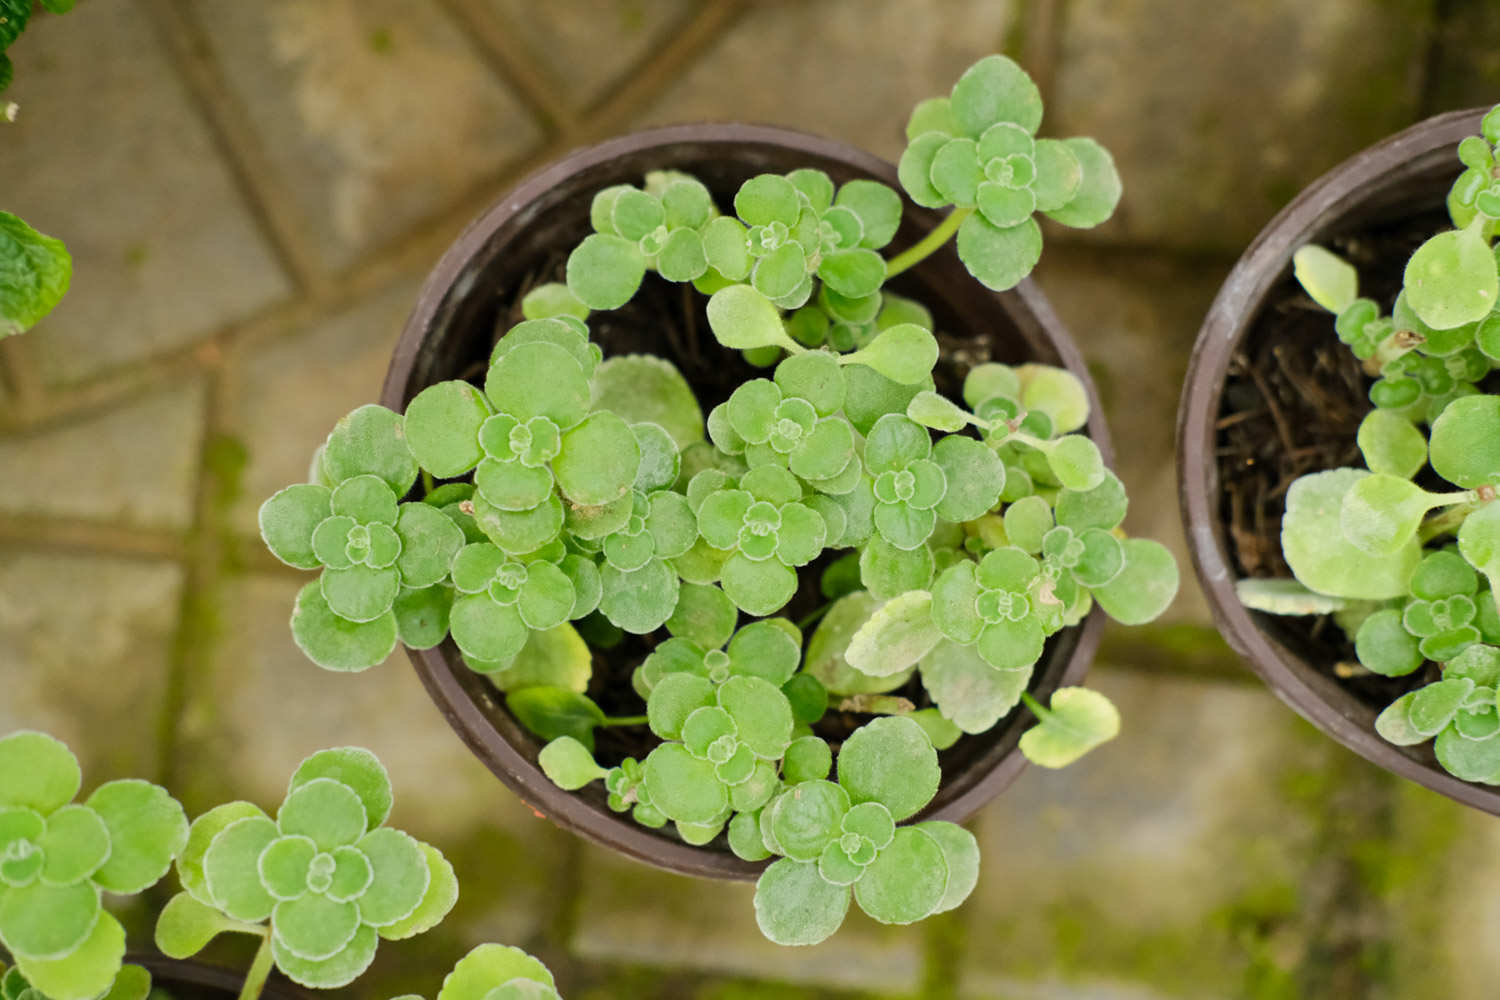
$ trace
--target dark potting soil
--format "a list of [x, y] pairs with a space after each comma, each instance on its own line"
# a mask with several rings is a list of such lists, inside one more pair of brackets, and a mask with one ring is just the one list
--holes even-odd
[[[1273, 290], [1230, 364], [1222, 399], [1215, 452], [1220, 486], [1220, 516], [1228, 528], [1230, 550], [1240, 577], [1291, 577], [1279, 543], [1287, 489], [1301, 475], [1339, 467], [1365, 467], [1355, 439], [1359, 424], [1372, 406], [1367, 395], [1373, 379], [1335, 333], [1333, 317], [1310, 299], [1289, 273]], [[1371, 673], [1358, 664], [1352, 643], [1330, 616], [1259, 616], [1258, 620], [1317, 669], [1339, 681], [1371, 707], [1381, 709], [1406, 692], [1437, 677], [1434, 663], [1406, 677], [1390, 678]], [[1445, 211], [1429, 211], [1388, 224], [1351, 231], [1326, 241], [1326, 245], [1356, 266], [1360, 294], [1378, 301], [1387, 315], [1398, 295], [1407, 258], [1433, 233], [1452, 226]]]
[[[713, 337], [706, 316], [706, 298], [689, 284], [672, 284], [649, 272], [637, 294], [622, 308], [589, 316], [590, 338], [602, 348], [605, 359], [630, 354], [652, 354], [674, 363], [693, 389], [705, 416], [748, 379], [771, 376], [773, 369], [753, 367], [739, 351], [725, 348]], [[644, 715], [645, 706], [630, 684], [634, 670], [653, 649], [670, 635], [665, 628], [645, 635], [622, 634], [617, 644], [607, 649], [594, 647], [592, 678], [587, 693], [610, 717]], [[963, 380], [971, 366], [1001, 354], [989, 337], [962, 339], [939, 334], [940, 359], [933, 375], [939, 391], [959, 399]], [[596, 732], [596, 758], [607, 767], [629, 757], [641, 760], [660, 742], [645, 725], [600, 728]], [[847, 550], [833, 550], [799, 570], [799, 589], [779, 615], [798, 623], [827, 604], [819, 588], [823, 570]], [[517, 290], [508, 309], [501, 309], [494, 335], [495, 341], [523, 318], [520, 303], [526, 292], [540, 283], [562, 281], [566, 256], [558, 253], [528, 277]], [[837, 751], [841, 742], [872, 717], [830, 709], [812, 729]], [[945, 775], [960, 767], [969, 756], [966, 736], [938, 756]], [[891, 694], [908, 699], [918, 709], [933, 704], [916, 676]], [[477, 383], [482, 381], [489, 351], [461, 376]], [[804, 629], [804, 645], [816, 626]], [[586, 632], [592, 623], [587, 620], [577, 624]], [[741, 615], [741, 626], [751, 619]]]

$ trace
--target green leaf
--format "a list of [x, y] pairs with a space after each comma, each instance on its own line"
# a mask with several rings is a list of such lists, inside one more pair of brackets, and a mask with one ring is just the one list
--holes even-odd
[[338, 616], [329, 607], [318, 580], [303, 586], [299, 593], [291, 621], [293, 637], [300, 649], [319, 666], [332, 670], [351, 672], [364, 670], [384, 660], [394, 649], [396, 642], [395, 615], [387, 613], [367, 623], [357, 623]]
[[543, 740], [549, 741], [565, 736], [572, 737], [591, 752], [594, 744], [593, 730], [605, 722], [606, 716], [595, 703], [584, 695], [565, 688], [538, 686], [512, 691], [506, 697], [506, 705], [515, 717], [531, 732]]
[[[534, 287], [523, 297], [521, 305], [523, 315], [528, 319], [541, 319], [562, 316], [571, 316], [584, 321], [588, 319], [590, 311], [587, 306], [583, 305], [563, 283], [549, 282]], [[408, 405], [408, 419], [410, 416], [410, 405]]]
[[1113, 213], [1121, 197], [1122, 185], [1111, 154], [1095, 140], [1088, 138], [1070, 138], [1063, 141], [1081, 164], [1083, 175], [1077, 192], [1069, 203], [1061, 208], [1045, 212], [1048, 217], [1061, 224], [1076, 228], [1092, 228], [1107, 220]]
[[1398, 413], [1387, 409], [1375, 408], [1364, 416], [1357, 433], [1357, 443], [1368, 467], [1372, 472], [1389, 474], [1406, 480], [1415, 475], [1427, 462], [1427, 439], [1410, 421]]
[[536, 551], [557, 538], [564, 524], [563, 503], [555, 494], [536, 507], [525, 511], [504, 511], [491, 504], [481, 496], [476, 495], [473, 500], [475, 523], [487, 538], [507, 553], [515, 555], [525, 555]]
[[6, 888], [0, 895], [0, 938], [17, 958], [47, 960], [63, 958], [85, 945], [101, 916], [99, 889], [89, 882], [80, 882], [65, 886], [53, 886], [37, 879], [24, 886]]
[[1035, 144], [1035, 159], [1036, 177], [1031, 187], [1036, 199], [1036, 209], [1042, 211], [1055, 211], [1064, 207], [1076, 197], [1082, 185], [1083, 177], [1083, 166], [1078, 157], [1065, 142], [1052, 139], [1040, 139]]
[[1106, 585], [1091, 588], [1093, 599], [1115, 620], [1127, 625], [1143, 624], [1156, 618], [1169, 606], [1176, 595], [1179, 581], [1178, 569], [1170, 551], [1158, 542], [1148, 539], [1127, 539], [1122, 542], [1124, 566]]
[[373, 475], [383, 480], [398, 499], [412, 488], [419, 470], [405, 439], [404, 417], [380, 405], [370, 404], [358, 408], [339, 420], [324, 446], [322, 466], [331, 481], [336, 485], [360, 475]]
[[[108, 991], [99, 1000], [147, 1000], [152, 987], [151, 974], [142, 966], [127, 963], [120, 969]], [[70, 7], [72, 0], [65, 0]], [[52, 0], [54, 4], [58, 1]]]
[[1018, 225], [1003, 229], [996, 227], [980, 214], [976, 213], [964, 219], [959, 228], [957, 240], [957, 253], [968, 271], [982, 284], [995, 291], [1004, 291], [1014, 287], [1030, 273], [1040, 258], [1042, 247], [1042, 238], [1039, 226], [1033, 218]]
[[1055, 434], [1071, 433], [1084, 427], [1090, 411], [1090, 404], [1087, 390], [1079, 377], [1066, 369], [1048, 365], [1028, 363], [1013, 369], [1020, 385], [1019, 400], [1026, 410], [1044, 412], [1051, 420]]
[[259, 529], [262, 537], [273, 555], [286, 564], [301, 569], [317, 569], [322, 564], [313, 549], [313, 534], [318, 525], [331, 515], [329, 489], [313, 484], [296, 484], [283, 489], [264, 502], [258, 512]]
[[403, 589], [395, 599], [392, 610], [396, 620], [398, 637], [401, 642], [414, 649], [429, 649], [441, 644], [449, 629], [449, 616], [454, 596], [452, 588], [444, 584], [420, 589]]
[[892, 843], [878, 854], [854, 887], [854, 897], [864, 911], [879, 922], [890, 924], [911, 924], [935, 913], [945, 900], [949, 876], [945, 853], [938, 841], [919, 828], [909, 827], [898, 830]]
[[46, 816], [71, 801], [81, 787], [81, 771], [76, 758], [64, 743], [49, 735], [38, 731], [22, 730], [0, 737], [0, 775], [4, 775], [4, 784], [0, 788], [0, 805], [28, 808]]
[[794, 720], [790, 703], [778, 687], [758, 677], [748, 676], [734, 676], [718, 687], [717, 702], [735, 722], [740, 742], [758, 756], [768, 760], [779, 760], [791, 740]]
[[1033, 763], [1050, 768], [1062, 768], [1075, 761], [1092, 749], [1118, 735], [1120, 723], [1119, 713], [1106, 697], [1094, 691], [1079, 687], [1062, 687], [1053, 692], [1050, 710], [1032, 702], [1029, 706], [1039, 719], [1038, 725], [1023, 734], [1020, 743], [1021, 752]]
[[934, 911], [939, 913], [954, 909], [965, 901], [978, 883], [980, 852], [975, 836], [956, 824], [940, 821], [918, 824], [915, 828], [935, 840], [942, 850], [948, 870], [947, 886], [943, 898]]
[[679, 371], [669, 360], [646, 355], [623, 355], [606, 359], [594, 373], [591, 384], [591, 409], [611, 411], [632, 424], [651, 423], [664, 428], [681, 451], [704, 439], [702, 411], [691, 389]]
[[[739, 613], [732, 602], [719, 587], [697, 584], [686, 584], [681, 587], [676, 608], [665, 625], [673, 635], [688, 639], [707, 649], [714, 649], [723, 646], [733, 634]], [[795, 670], [795, 653], [792, 666]]]
[[874, 677], [850, 666], [845, 657], [849, 642], [881, 602], [866, 591], [857, 591], [837, 600], [820, 622], [807, 647], [806, 670], [832, 693], [842, 695], [881, 693], [899, 688], [910, 678], [915, 666], [888, 676]]
[[619, 236], [595, 233], [586, 237], [570, 254], [565, 269], [567, 286], [576, 298], [590, 309], [602, 311], [616, 309], [628, 302], [639, 287], [645, 272], [645, 258], [635, 244]]
[[383, 823], [389, 814], [393, 801], [393, 793], [388, 774], [384, 766], [372, 752], [360, 747], [349, 746], [323, 750], [308, 756], [298, 767], [289, 782], [289, 792], [318, 779], [330, 779], [344, 786], [355, 794], [364, 808], [368, 824], [372, 828]]
[[724, 814], [728, 806], [728, 791], [716, 774], [714, 762], [697, 758], [680, 743], [664, 743], [656, 747], [643, 762], [644, 783], [653, 805], [669, 818], [679, 822], [695, 824], [712, 822]]
[[1105, 468], [1099, 448], [1089, 439], [1079, 434], [1071, 434], [1045, 443], [1044, 452], [1048, 466], [1058, 481], [1065, 488], [1077, 491], [1085, 491], [1095, 488], [1103, 481]]
[[[1348, 598], [1380, 600], [1406, 595], [1407, 583], [1420, 558], [1420, 548], [1414, 538], [1390, 555], [1374, 557], [1345, 539], [1340, 524], [1340, 514], [1345, 494], [1370, 473], [1355, 469], [1336, 469], [1304, 476], [1295, 481], [1288, 492], [1281, 539], [1283, 552], [1296, 578], [1313, 591]], [[1123, 586], [1118, 580], [1112, 587]]]
[[707, 317], [715, 336], [723, 346], [733, 349], [745, 350], [772, 345], [783, 347], [796, 354], [802, 350], [787, 334], [778, 309], [767, 297], [748, 285], [732, 285], [713, 294], [707, 304]]
[[436, 1000], [484, 1000], [499, 986], [519, 980], [535, 982], [550, 987], [555, 985], [551, 974], [541, 962], [517, 948], [495, 944], [481, 944], [460, 959], [451, 972], [444, 980]]
[[158, 949], [170, 958], [185, 959], [198, 953], [218, 934], [228, 931], [243, 929], [243, 925], [228, 918], [211, 906], [184, 892], [172, 897], [160, 913], [155, 928], [155, 942]]
[[109, 858], [93, 875], [93, 882], [108, 891], [123, 894], [136, 894], [158, 881], [168, 870], [172, 861], [186, 845], [189, 826], [182, 806], [161, 787], [138, 779], [110, 781], [96, 789], [86, 803], [103, 821], [109, 832], [111, 847]]
[[953, 432], [963, 430], [969, 423], [969, 415], [958, 406], [937, 393], [930, 391], [921, 391], [908, 403], [906, 415], [911, 419], [927, 427], [946, 432]]
[[951, 95], [951, 112], [954, 120], [965, 133], [977, 137], [996, 122], [1010, 122], [1020, 126], [1029, 134], [1035, 133], [1042, 119], [1042, 101], [1039, 90], [1026, 72], [1014, 61], [1002, 55], [990, 55], [980, 60], [967, 69], [954, 86]]
[[610, 503], [627, 494], [636, 477], [641, 458], [640, 448], [630, 427], [621, 417], [606, 411], [596, 411], [563, 435], [561, 452], [551, 465], [559, 486], [576, 505], [595, 506]]
[[426, 897], [432, 882], [432, 873], [423, 844], [405, 833], [388, 827], [382, 827], [369, 832], [356, 845], [370, 863], [373, 875], [369, 888], [359, 897], [358, 904], [361, 922], [384, 929], [411, 918]]
[[849, 664], [859, 671], [876, 677], [893, 675], [920, 661], [943, 637], [932, 619], [932, 595], [925, 591], [911, 591], [889, 601], [873, 613], [870, 618], [855, 634], [845, 654]]
[[856, 179], [846, 182], [839, 190], [834, 204], [851, 210], [858, 216], [863, 228], [859, 246], [877, 250], [886, 246], [896, 234], [902, 215], [902, 203], [899, 195], [887, 185], [867, 179]]
[[1430, 458], [1433, 469], [1446, 480], [1467, 489], [1500, 483], [1500, 395], [1473, 395], [1453, 400], [1431, 424]]
[[1342, 258], [1316, 244], [1308, 244], [1297, 250], [1292, 259], [1295, 277], [1312, 299], [1325, 309], [1336, 316], [1354, 302], [1358, 294], [1358, 278], [1354, 268]]
[[912, 138], [901, 156], [898, 166], [898, 178], [902, 186], [916, 204], [929, 208], [937, 208], [952, 203], [933, 183], [932, 176], [934, 163], [940, 151], [948, 145], [953, 136], [940, 132], [927, 132]]
[[437, 849], [426, 843], [417, 841], [426, 861], [428, 872], [428, 885], [417, 908], [405, 918], [379, 928], [379, 936], [388, 940], [403, 940], [431, 930], [451, 911], [458, 898], [458, 883], [452, 866]]
[[51, 885], [66, 885], [83, 880], [94, 874], [104, 863], [111, 853], [111, 832], [99, 815], [89, 808], [77, 805], [67, 805], [53, 813], [46, 819], [46, 830], [36, 842], [45, 860], [39, 877]]
[[877, 293], [886, 278], [886, 263], [880, 255], [869, 249], [857, 248], [835, 251], [825, 255], [817, 271], [818, 276], [834, 291], [851, 298], [859, 298]]
[[[0, 210], [0, 338], [24, 332], [34, 326], [57, 305], [68, 289], [72, 273], [72, 260], [62, 241], [42, 234], [14, 215]], [[30, 11], [29, 6], [11, 12], [12, 16], [23, 16]]]
[[774, 943], [790, 946], [813, 945], [827, 939], [841, 926], [849, 906], [851, 894], [847, 887], [832, 885], [822, 878], [815, 863], [780, 859], [764, 871], [757, 883], [754, 902], [757, 924], [765, 936]]
[[941, 520], [959, 523], [976, 519], [998, 504], [1005, 482], [1005, 467], [994, 451], [975, 439], [957, 435], [941, 437], [933, 448], [931, 458], [945, 474], [947, 487], [942, 499], [934, 509]]
[[900, 549], [878, 533], [865, 543], [859, 555], [860, 580], [874, 598], [889, 600], [907, 592], [927, 589], [933, 578], [935, 563], [931, 547], [919, 544], [911, 549]]
[[887, 717], [875, 719], [861, 727], [844, 742], [838, 757], [838, 781], [854, 803], [878, 802], [885, 806], [897, 821], [910, 817], [927, 805], [936, 793], [941, 776], [936, 752], [921, 726], [906, 717]]
[[677, 606], [680, 590], [679, 578], [665, 562], [654, 558], [636, 570], [624, 571], [606, 563], [601, 570], [602, 592], [598, 608], [612, 624], [632, 634], [646, 634], [660, 627], [670, 619]]
[[1458, 532], [1458, 544], [1460, 553], [1473, 567], [1489, 578], [1492, 590], [1500, 579], [1500, 503], [1491, 501], [1467, 517]]
[[745, 181], [734, 196], [734, 206], [736, 214], [749, 225], [761, 226], [777, 221], [791, 227], [797, 220], [800, 210], [797, 190], [791, 182], [784, 177], [772, 174], [761, 174]]
[[1339, 521], [1344, 538], [1367, 553], [1378, 556], [1387, 556], [1408, 546], [1414, 540], [1422, 519], [1428, 510], [1440, 503], [1424, 490], [1407, 480], [1396, 476], [1375, 473], [1354, 482], [1342, 500]]
[[1495, 307], [1500, 289], [1500, 276], [1497, 272], [1496, 260], [1487, 242], [1475, 232], [1466, 229], [1440, 233], [1430, 238], [1411, 257], [1404, 272], [1403, 289], [1408, 306], [1428, 325], [1439, 330], [1453, 329], [1483, 319]]
[[38, 959], [16, 953], [17, 968], [26, 978], [35, 992], [51, 1000], [91, 1000], [107, 991], [120, 971], [125, 948], [125, 935], [121, 924], [107, 912], [99, 912], [97, 921], [82, 944], [65, 957], [52, 960]]
[[937, 341], [929, 330], [914, 324], [898, 324], [880, 332], [870, 344], [854, 353], [840, 356], [841, 364], [855, 364], [867, 366], [886, 378], [903, 385], [922, 385], [928, 380], [938, 357]]
[[291, 787], [277, 814], [277, 826], [283, 835], [309, 837], [320, 851], [330, 851], [337, 847], [353, 844], [361, 838], [370, 827], [363, 800], [354, 789], [330, 777], [316, 777]]
[[202, 904], [213, 905], [215, 901], [208, 887], [204, 871], [205, 855], [214, 839], [229, 826], [241, 819], [254, 817], [269, 822], [268, 818], [260, 808], [248, 802], [238, 801], [220, 805], [199, 816], [190, 826], [187, 844], [178, 856], [177, 865], [179, 879], [184, 889]]
[[977, 734], [988, 731], [1017, 705], [1032, 676], [1032, 667], [1000, 670], [990, 666], [973, 645], [945, 640], [931, 650], [922, 660], [920, 666], [924, 687], [943, 716], [964, 732]]
[[537, 761], [549, 779], [555, 784], [567, 791], [575, 791], [597, 780], [601, 780], [609, 774], [609, 769], [598, 766], [587, 746], [574, 737], [565, 735], [554, 738], [542, 748]]
[[254, 814], [244, 816], [224, 826], [214, 837], [203, 856], [202, 867], [205, 884], [214, 904], [229, 917], [248, 923], [258, 923], [270, 917], [276, 901], [264, 890], [257, 869], [257, 861], [263, 850], [281, 835], [276, 824], [263, 816]]
[[377, 933], [372, 926], [360, 926], [351, 941], [338, 954], [323, 960], [311, 960], [295, 955], [278, 936], [272, 936], [272, 954], [277, 968], [295, 982], [311, 988], [330, 989], [348, 985], [367, 969], [373, 960], [378, 943]]
[[662, 739], [680, 739], [682, 727], [689, 716], [698, 709], [715, 703], [715, 685], [706, 678], [693, 673], [669, 673], [659, 679], [651, 689], [647, 705], [650, 729]]
[[536, 686], [559, 687], [578, 692], [586, 690], [592, 671], [592, 657], [588, 646], [572, 625], [564, 624], [547, 630], [531, 631], [521, 652], [512, 660], [495, 668], [489, 675], [491, 682], [503, 693]]
[[454, 477], [470, 470], [485, 456], [479, 442], [479, 429], [494, 412], [484, 395], [467, 382], [454, 380], [437, 383], [423, 390], [406, 405], [405, 428], [408, 446], [421, 467], [437, 477]]
[[1434, 745], [1435, 754], [1443, 767], [1455, 776], [1463, 780], [1494, 784], [1500, 783], [1500, 740], [1494, 737], [1476, 740], [1464, 737], [1457, 727], [1450, 727], [1439, 734]]
[[752, 560], [737, 551], [724, 562], [721, 572], [721, 584], [725, 592], [736, 605], [752, 616], [764, 616], [776, 613], [793, 597], [797, 584], [797, 573], [775, 559]]

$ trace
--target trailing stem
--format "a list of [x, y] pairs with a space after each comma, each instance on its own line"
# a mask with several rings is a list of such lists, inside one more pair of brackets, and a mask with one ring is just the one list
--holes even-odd
[[947, 242], [956, 232], [960, 224], [974, 211], [973, 207], [956, 208], [936, 227], [920, 241], [890, 260], [887, 265], [887, 279], [897, 275], [921, 262]]
[[246, 977], [239, 996], [239, 1000], [258, 1000], [274, 964], [271, 937], [270, 933], [262, 928], [262, 940]]

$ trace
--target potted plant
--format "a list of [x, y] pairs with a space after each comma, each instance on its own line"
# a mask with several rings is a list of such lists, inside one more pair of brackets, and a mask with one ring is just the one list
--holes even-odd
[[1286, 701], [1314, 723], [1370, 760], [1469, 804], [1500, 813], [1500, 750], [1493, 692], [1500, 675], [1500, 616], [1494, 589], [1500, 506], [1492, 504], [1500, 477], [1500, 400], [1489, 377], [1500, 355], [1494, 239], [1500, 210], [1493, 145], [1500, 137], [1500, 112], [1467, 111], [1432, 118], [1347, 161], [1300, 195], [1269, 225], [1238, 264], [1210, 312], [1194, 353], [1180, 421], [1181, 493], [1199, 574], [1225, 635]]
[[[189, 824], [181, 806], [161, 787], [133, 779], [105, 783], [81, 804], [71, 803], [81, 783], [77, 761], [64, 744], [41, 732], [21, 731], [0, 739], [0, 943], [17, 963], [0, 980], [4, 1000], [145, 1000], [154, 973], [169, 983], [235, 992], [241, 1000], [257, 1000], [274, 968], [304, 987], [333, 988], [349, 984], [368, 968], [380, 939], [397, 940], [421, 934], [441, 921], [458, 897], [453, 869], [436, 849], [384, 824], [394, 799], [384, 767], [369, 751], [352, 746], [313, 753], [297, 768], [274, 819], [252, 803], [237, 801], [213, 808]], [[125, 930], [100, 904], [100, 892], [138, 893], [163, 877], [175, 860], [181, 890], [159, 913], [154, 940], [167, 959], [147, 958], [125, 965]], [[260, 937], [257, 953], [243, 976], [183, 962], [225, 931]]]
[[405, 642], [427, 686], [468, 744], [529, 802], [560, 823], [634, 856], [690, 874], [758, 878], [760, 927], [780, 943], [812, 944], [836, 930], [852, 898], [878, 919], [905, 924], [960, 903], [978, 876], [974, 839], [955, 825], [1031, 760], [1059, 767], [1116, 733], [1119, 716], [1101, 695], [1075, 687], [1093, 650], [1096, 604], [1127, 624], [1154, 618], [1176, 593], [1176, 565], [1157, 542], [1124, 538], [1125, 490], [1105, 465], [1104, 431], [1079, 359], [1027, 276], [1042, 250], [1036, 211], [1067, 225], [1094, 226], [1111, 215], [1121, 190], [1109, 154], [1090, 139], [1036, 139], [1042, 103], [1033, 81], [1011, 60], [992, 55], [964, 72], [949, 96], [921, 102], [906, 128], [911, 141], [898, 169], [826, 141], [763, 127], [708, 126], [655, 130], [585, 150], [529, 180], [469, 229], [431, 275], [393, 361], [382, 406], [363, 406], [341, 421], [315, 456], [309, 481], [280, 491], [261, 507], [262, 537], [282, 561], [320, 573], [298, 596], [290, 627], [303, 651], [329, 670], [364, 670]]

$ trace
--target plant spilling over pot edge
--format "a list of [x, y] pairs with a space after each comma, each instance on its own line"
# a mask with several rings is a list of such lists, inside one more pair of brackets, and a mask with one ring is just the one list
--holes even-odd
[[1295, 580], [1241, 580], [1239, 596], [1249, 607], [1278, 614], [1331, 614], [1352, 640], [1360, 666], [1377, 675], [1414, 678], [1430, 663], [1438, 666], [1432, 680], [1402, 694], [1376, 718], [1375, 728], [1389, 742], [1407, 746], [1430, 741], [1443, 768], [1464, 780], [1500, 785], [1500, 723], [1495, 694], [1500, 682], [1500, 504], [1493, 503], [1500, 480], [1500, 396], [1483, 392], [1482, 382], [1500, 363], [1500, 275], [1494, 243], [1500, 231], [1500, 187], [1495, 143], [1500, 142], [1500, 107], [1484, 116], [1480, 135], [1461, 141], [1457, 154], [1465, 169], [1448, 192], [1447, 209], [1454, 227], [1432, 235], [1411, 256], [1390, 314], [1360, 293], [1356, 269], [1321, 246], [1304, 246], [1293, 257], [1295, 276], [1315, 303], [1335, 315], [1334, 331], [1374, 379], [1368, 393], [1373, 406], [1358, 427], [1357, 444], [1367, 468], [1337, 468], [1300, 477], [1288, 490], [1281, 548]]
[[[284, 563], [321, 573], [300, 592], [291, 625], [300, 648], [324, 668], [355, 671], [380, 662], [398, 642], [429, 649], [451, 636], [468, 666], [492, 678], [516, 718], [544, 741], [541, 766], [564, 789], [604, 781], [613, 809], [702, 845], [727, 829], [730, 848], [745, 860], [779, 857], [761, 876], [755, 906], [762, 931], [781, 944], [816, 944], [837, 930], [852, 898], [879, 921], [907, 924], [962, 903], [978, 877], [975, 839], [950, 822], [897, 825], [922, 810], [939, 788], [938, 749], [990, 728], [1024, 702], [1039, 722], [1020, 739], [1023, 754], [1059, 768], [1117, 734], [1119, 714], [1099, 693], [1064, 687], [1044, 707], [1026, 692], [1046, 637], [1079, 622], [1095, 603], [1126, 624], [1154, 619], [1176, 594], [1177, 567], [1159, 543], [1123, 536], [1126, 493], [1082, 429], [1090, 408], [1084, 385], [1068, 371], [1041, 365], [978, 364], [963, 381], [961, 403], [937, 393], [932, 374], [939, 352], [928, 309], [882, 287], [956, 236], [958, 256], [981, 284], [1004, 291], [1024, 279], [1041, 254], [1038, 210], [1069, 226], [1095, 226], [1111, 214], [1121, 191], [1109, 154], [1090, 139], [1036, 139], [1041, 95], [1016, 63], [992, 55], [965, 72], [949, 96], [922, 102], [913, 113], [898, 176], [918, 205], [954, 208], [926, 239], [887, 260], [882, 254], [902, 220], [901, 195], [871, 179], [836, 185], [818, 169], [751, 177], [725, 213], [696, 178], [670, 170], [597, 192], [591, 206], [592, 230], [568, 256], [564, 282], [541, 284], [524, 297], [524, 319], [496, 342], [482, 386], [452, 380], [425, 387], [401, 413], [365, 405], [342, 420], [314, 459], [310, 481], [280, 491], [261, 507], [262, 537]], [[743, 383], [705, 418], [689, 385], [668, 361], [638, 356], [605, 359], [589, 338], [589, 315], [628, 304], [649, 272], [707, 295], [707, 321], [718, 343], [773, 371]], [[611, 717], [585, 696], [593, 644], [667, 631], [632, 676], [645, 713]], [[593, 757], [596, 729], [645, 726], [660, 741], [646, 756], [603, 767]], [[799, 623], [778, 616], [823, 553], [842, 550], [820, 573], [825, 604]], [[838, 753], [812, 730], [831, 704], [878, 717], [848, 737]], [[935, 707], [921, 710], [891, 693], [918, 673]]]

